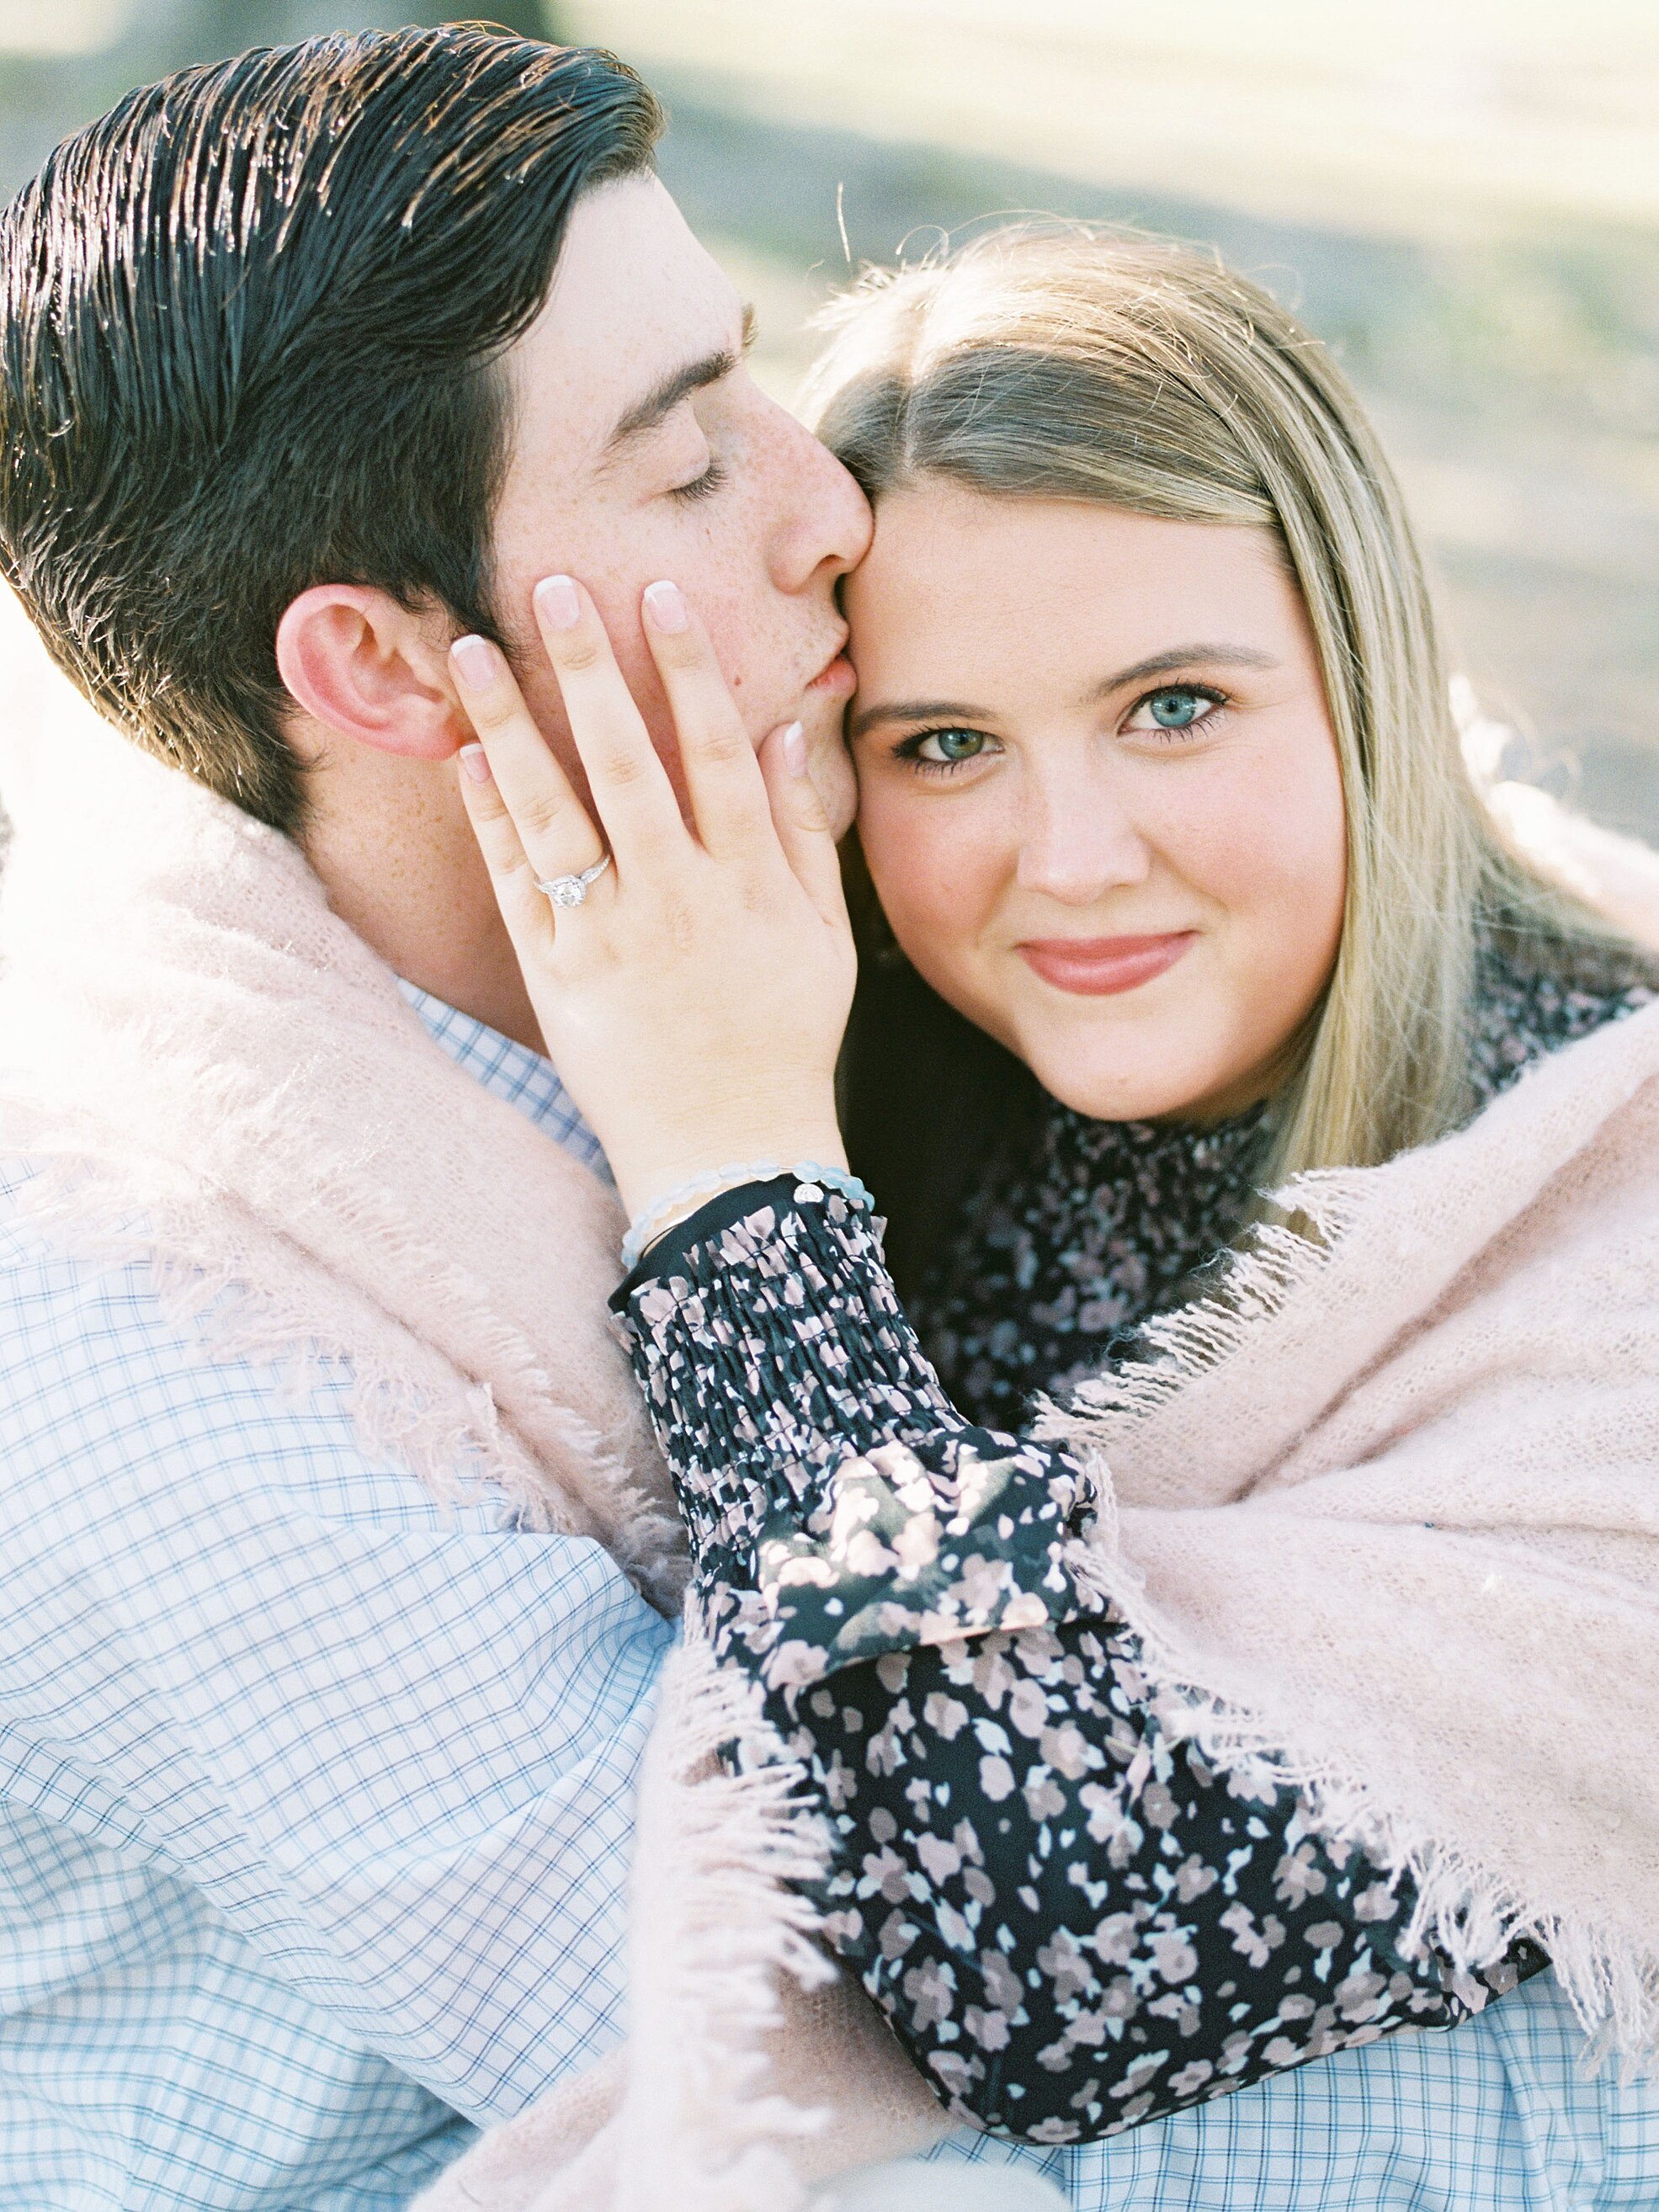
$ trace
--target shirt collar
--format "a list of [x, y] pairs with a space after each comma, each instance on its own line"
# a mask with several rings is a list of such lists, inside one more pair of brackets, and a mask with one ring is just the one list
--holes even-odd
[[549, 1060], [416, 986], [400, 980], [400, 989], [435, 1043], [488, 1091], [519, 1111], [603, 1178], [611, 1180], [602, 1150]]

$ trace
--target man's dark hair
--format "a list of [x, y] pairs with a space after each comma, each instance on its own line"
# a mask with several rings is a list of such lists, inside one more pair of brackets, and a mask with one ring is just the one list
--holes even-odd
[[283, 609], [305, 587], [327, 580], [375, 586], [410, 606], [439, 603], [465, 628], [501, 636], [491, 605], [489, 540], [511, 430], [506, 383], [494, 365], [543, 305], [571, 207], [592, 185], [648, 171], [663, 118], [652, 94], [624, 64], [594, 49], [556, 49], [471, 27], [327, 37], [187, 70], [140, 90], [59, 147], [0, 217], [0, 565], [73, 680], [141, 744], [290, 835], [303, 823], [303, 781], [283, 732], [291, 703], [276, 670], [274, 635]]

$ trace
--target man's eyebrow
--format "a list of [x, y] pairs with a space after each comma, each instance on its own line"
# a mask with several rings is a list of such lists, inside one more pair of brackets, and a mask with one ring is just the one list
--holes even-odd
[[1146, 658], [1103, 679], [1085, 694], [1085, 702], [1096, 702], [1131, 684], [1200, 665], [1246, 667], [1266, 670], [1278, 667], [1280, 664], [1273, 655], [1245, 645], [1206, 642], [1176, 647]]
[[957, 702], [922, 700], [879, 703], [863, 709], [854, 715], [848, 729], [848, 738], [856, 738], [878, 724], [889, 721], [957, 721], [976, 724], [993, 719], [987, 710]]
[[[659, 426], [686, 397], [732, 373], [739, 365], [741, 352], [726, 346], [669, 372], [621, 416], [605, 440], [605, 454], [608, 460], [634, 438]], [[755, 313], [752, 306], [744, 307], [741, 348], [745, 352], [755, 337]]]

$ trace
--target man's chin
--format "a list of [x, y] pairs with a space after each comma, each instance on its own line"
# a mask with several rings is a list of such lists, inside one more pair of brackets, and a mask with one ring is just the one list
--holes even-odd
[[809, 724], [807, 730], [809, 742], [808, 769], [823, 805], [836, 841], [839, 842], [852, 828], [857, 811], [858, 794], [855, 771], [841, 732], [839, 715], [831, 733], [815, 738]]
[[808, 686], [795, 712], [802, 723], [807, 742], [809, 773], [824, 805], [836, 839], [838, 842], [852, 827], [857, 807], [857, 779], [844, 738], [844, 702], [839, 696]]

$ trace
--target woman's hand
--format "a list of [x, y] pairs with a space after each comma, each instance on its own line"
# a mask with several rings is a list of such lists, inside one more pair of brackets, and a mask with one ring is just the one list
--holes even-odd
[[[635, 1215], [690, 1181], [738, 1162], [845, 1164], [834, 1107], [833, 1072], [853, 994], [855, 961], [831, 830], [806, 767], [800, 726], [772, 734], [757, 758], [702, 628], [673, 585], [653, 585], [645, 594], [645, 629], [673, 714], [695, 826], [689, 828], [587, 592], [566, 577], [538, 586], [535, 608], [599, 819], [590, 819], [532, 720], [501, 653], [483, 639], [462, 638], [451, 651], [458, 690], [482, 745], [462, 755], [462, 789], [551, 1060], [605, 1151], [625, 1205]], [[611, 859], [577, 905], [560, 908], [537, 884], [588, 872], [608, 851]]]

